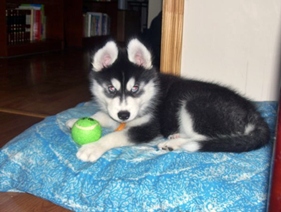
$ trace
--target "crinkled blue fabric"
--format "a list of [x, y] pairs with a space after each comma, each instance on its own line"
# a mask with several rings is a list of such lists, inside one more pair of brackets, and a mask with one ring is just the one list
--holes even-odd
[[[161, 138], [149, 144], [113, 149], [106, 153], [95, 163], [80, 162], [76, 157], [78, 147], [72, 140], [65, 123], [68, 119], [89, 116], [96, 112], [96, 106], [89, 102], [50, 117], [33, 126], [12, 140], [0, 150], [0, 191], [11, 191], [26, 192], [43, 198], [74, 211], [197, 211], [264, 211], [266, 207], [272, 150], [272, 143], [274, 136], [277, 102], [268, 102], [256, 103], [269, 125], [272, 133], [271, 144], [256, 151], [244, 153], [188, 153], [184, 151], [175, 151], [171, 152], [159, 151], [156, 147]], [[104, 134], [111, 131], [104, 129]]]

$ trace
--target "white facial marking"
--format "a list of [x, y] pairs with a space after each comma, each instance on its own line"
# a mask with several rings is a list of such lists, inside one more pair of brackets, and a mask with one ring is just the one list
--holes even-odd
[[97, 101], [97, 102], [103, 111], [106, 111], [107, 98], [104, 93], [104, 87], [97, 82], [98, 81], [93, 80], [93, 86], [91, 86], [91, 91], [94, 95], [99, 101]]
[[121, 88], [121, 84], [117, 79], [113, 78], [111, 81], [112, 85], [117, 89], [115, 90], [120, 90]]
[[[118, 116], [119, 111], [129, 111], [130, 115], [126, 122], [130, 122], [134, 120], [139, 117], [141, 117], [146, 114], [144, 113], [148, 107], [152, 107], [151, 106], [156, 103], [150, 100], [158, 93], [157, 87], [152, 79], [147, 83], [141, 82], [138, 89], [142, 92], [139, 96], [129, 96], [131, 95], [126, 96], [124, 95], [120, 97], [119, 95], [112, 97], [107, 96], [104, 91], [108, 89], [106, 84], [101, 85], [95, 80], [93, 80], [93, 86], [91, 87], [91, 91], [98, 100], [96, 101], [99, 105], [103, 112], [107, 113], [113, 119], [118, 122], [124, 122]], [[132, 89], [135, 84], [135, 78], [131, 78], [125, 86], [128, 91]], [[113, 78], [111, 81], [112, 85], [118, 90], [122, 89], [121, 88], [121, 82]], [[141, 120], [144, 121], [146, 120]]]
[[127, 111], [130, 113], [130, 117], [125, 121], [128, 122], [136, 118], [139, 114], [139, 99], [128, 96], [124, 99], [121, 99], [124, 101], [119, 101], [121, 100], [120, 97], [113, 98], [107, 105], [107, 110], [111, 117], [117, 121], [121, 122], [124, 120], [119, 119], [118, 114], [121, 111]]
[[151, 100], [156, 94], [157, 96], [158, 91], [155, 86], [154, 82], [152, 80], [147, 83], [148, 84], [142, 83], [140, 83], [140, 90], [144, 91], [142, 92], [144, 93], [140, 96], [138, 98], [139, 103], [138, 103], [140, 108], [139, 111], [139, 115], [141, 115], [142, 116], [145, 110], [152, 105], [156, 103], [157, 102], [152, 102]]
[[127, 82], [126, 89], [129, 91], [131, 91], [132, 88], [135, 84], [135, 80], [136, 79], [132, 78]]

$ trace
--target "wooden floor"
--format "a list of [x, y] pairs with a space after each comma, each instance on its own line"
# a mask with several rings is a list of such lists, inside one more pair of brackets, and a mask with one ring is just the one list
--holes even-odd
[[[47, 116], [52, 115], [64, 110], [76, 106], [79, 102], [89, 101], [91, 97], [89, 90], [88, 76], [90, 60], [89, 52], [81, 50], [67, 50], [69, 51], [48, 53], [5, 59], [0, 59], [0, 127], [1, 131], [0, 136], [0, 148], [4, 145], [11, 139], [22, 132], [29, 127], [42, 120]], [[10, 212], [21, 211], [19, 212], [40, 211], [69, 211], [44, 200], [33, 196], [29, 194], [11, 193], [0, 193], [0, 211]]]

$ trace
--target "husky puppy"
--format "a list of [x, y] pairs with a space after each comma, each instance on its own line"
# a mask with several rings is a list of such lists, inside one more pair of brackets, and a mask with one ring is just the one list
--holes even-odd
[[[114, 41], [109, 41], [92, 56], [91, 84], [91, 90], [94, 99], [101, 110], [91, 117], [98, 120], [103, 127], [117, 128], [120, 123], [125, 123], [126, 127], [120, 131], [115, 131], [102, 137], [99, 141], [81, 146], [76, 156], [83, 161], [96, 161], [107, 151], [113, 148], [148, 142], [161, 135], [168, 139], [158, 145], [158, 149], [169, 151], [183, 149], [189, 152], [201, 151], [220, 152], [243, 152], [258, 149], [269, 142], [269, 130], [268, 126], [254, 106], [250, 101], [227, 88], [216, 84], [186, 79], [170, 75], [161, 74], [153, 67], [151, 52], [137, 39], [131, 39], [128, 44], [126, 50], [121, 50]], [[68, 120], [67, 125], [71, 128], [76, 119]]]

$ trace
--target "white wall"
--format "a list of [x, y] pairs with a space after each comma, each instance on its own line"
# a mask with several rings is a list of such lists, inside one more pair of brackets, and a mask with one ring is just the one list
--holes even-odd
[[185, 6], [183, 44], [181, 70], [181, 74], [189, 78], [194, 78], [209, 81], [219, 82], [224, 85], [228, 85], [241, 93], [254, 100], [278, 100], [280, 78], [281, 28], [281, 0], [275, 0], [185, 0]]

